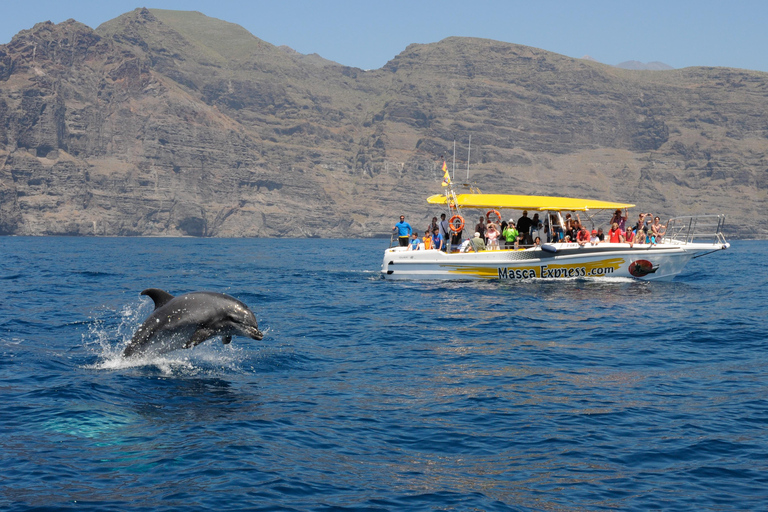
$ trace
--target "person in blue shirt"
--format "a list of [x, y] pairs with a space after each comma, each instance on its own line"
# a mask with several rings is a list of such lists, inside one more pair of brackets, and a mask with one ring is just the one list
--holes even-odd
[[412, 229], [409, 223], [405, 222], [405, 218], [402, 214], [399, 221], [393, 228], [393, 230], [398, 230], [399, 244], [402, 247], [407, 247], [409, 244], [409, 239], [412, 232]]
[[412, 238], [410, 241], [410, 245], [409, 250], [419, 250], [420, 238], [419, 240], [417, 231], [412, 233]]
[[439, 229], [435, 228], [433, 232], [432, 239], [432, 249], [443, 250], [444, 244], [444, 240], [443, 236], [439, 233]]

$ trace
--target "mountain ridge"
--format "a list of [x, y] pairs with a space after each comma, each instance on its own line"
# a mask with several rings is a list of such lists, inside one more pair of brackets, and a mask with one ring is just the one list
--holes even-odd
[[[0, 217], [0, 233], [36, 235], [351, 236], [379, 236], [388, 232], [394, 212], [403, 211], [419, 226], [432, 216], [423, 199], [439, 189], [441, 157], [449, 157], [455, 138], [459, 140], [457, 159], [466, 167], [466, 149], [461, 142], [472, 135], [472, 175], [484, 191], [581, 196], [629, 201], [663, 215], [727, 211], [737, 204], [742, 215], [764, 218], [768, 168], [765, 115], [768, 74], [727, 68], [687, 68], [659, 73], [627, 70], [520, 45], [476, 38], [448, 38], [438, 43], [409, 45], [380, 69], [367, 71], [288, 51], [261, 40], [236, 25], [198, 13], [137, 9], [92, 29], [72, 20], [58, 24], [37, 24], [0, 47]], [[756, 231], [734, 226], [738, 236], [767, 236], [763, 222]]]
[[662, 62], [656, 61], [645, 63], [634, 60], [628, 60], [615, 65], [617, 67], [626, 69], [637, 70], [641, 70], [662, 71], [676, 69], [671, 66]]

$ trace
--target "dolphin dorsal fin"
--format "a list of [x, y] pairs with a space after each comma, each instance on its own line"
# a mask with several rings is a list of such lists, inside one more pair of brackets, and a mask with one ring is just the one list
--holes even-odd
[[154, 301], [155, 309], [162, 307], [174, 298], [174, 296], [160, 289], [150, 288], [151, 289], [146, 289], [141, 292], [141, 295], [145, 295], [150, 297]]

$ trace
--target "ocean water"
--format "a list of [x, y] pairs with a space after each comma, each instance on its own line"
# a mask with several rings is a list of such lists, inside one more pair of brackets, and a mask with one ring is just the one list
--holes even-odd
[[[765, 510], [768, 506], [768, 338], [765, 327], [768, 308], [768, 241], [735, 241], [732, 249], [692, 261], [681, 276], [669, 283], [599, 280], [425, 283], [381, 281], [379, 271], [386, 240], [327, 240], [80, 238], [4, 238], [0, 247], [0, 510], [560, 510]], [[227, 347], [214, 339], [191, 350], [126, 362], [118, 354], [153, 307], [139, 292], [153, 286], [177, 294], [204, 289], [228, 293], [250, 305], [266, 335], [262, 342], [236, 336]]]

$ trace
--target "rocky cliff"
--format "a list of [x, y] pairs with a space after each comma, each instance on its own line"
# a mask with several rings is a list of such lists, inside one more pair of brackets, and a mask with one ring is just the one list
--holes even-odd
[[768, 188], [768, 74], [741, 70], [705, 67], [665, 71], [631, 71], [512, 44], [480, 39], [451, 38], [430, 45], [411, 45], [380, 70], [364, 71], [268, 44], [238, 26], [196, 13], [139, 9], [92, 29], [73, 20], [59, 24], [41, 23], [0, 47], [0, 234], [358, 237], [386, 234], [401, 211], [419, 228], [433, 215], [423, 198], [439, 191], [441, 156], [451, 159], [453, 140], [457, 140], [458, 176], [466, 176], [467, 140], [472, 135], [471, 178], [485, 191], [582, 196], [632, 202], [661, 215], [721, 212], [732, 214], [729, 235], [766, 236], [766, 192]]

